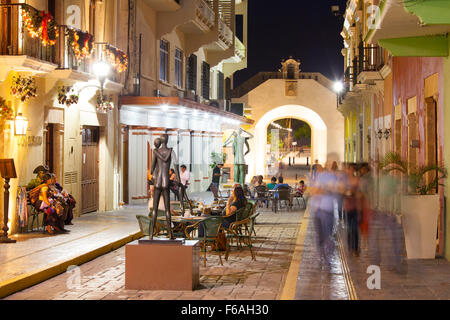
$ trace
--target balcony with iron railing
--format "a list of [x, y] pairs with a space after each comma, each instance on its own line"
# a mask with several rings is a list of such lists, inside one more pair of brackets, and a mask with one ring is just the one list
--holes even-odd
[[228, 25], [226, 25], [224, 21], [221, 19], [219, 19], [218, 29], [219, 31], [219, 39], [227, 46], [225, 47], [230, 47], [233, 43], [233, 39], [234, 35], [233, 32]]
[[369, 84], [377, 80], [383, 80], [379, 71], [383, 68], [384, 64], [384, 52], [382, 47], [376, 46], [370, 46], [366, 47], [361, 43], [359, 47], [359, 54], [356, 65], [354, 62], [354, 66], [357, 66], [357, 83], [365, 83]]
[[[91, 57], [95, 49], [92, 35], [75, 28], [64, 25], [60, 25], [59, 30], [60, 36], [57, 45], [57, 51], [58, 55], [57, 60], [59, 69], [68, 69], [86, 73], [90, 73], [91, 61], [92, 61]], [[80, 37], [87, 40], [88, 47], [74, 49], [76, 48], [75, 39], [73, 38], [75, 33]]]
[[235, 36], [235, 55], [238, 56], [242, 61], [246, 56], [246, 48], [244, 44]]
[[48, 44], [44, 44], [44, 42], [37, 34], [33, 34], [28, 31], [25, 24], [24, 17], [27, 13], [32, 14], [40, 12], [31, 6], [26, 4], [0, 4], [0, 23], [1, 27], [0, 38], [0, 49], [1, 61], [4, 66], [14, 67], [15, 70], [22, 71], [29, 71], [48, 72], [56, 68], [56, 51], [55, 46]]
[[171, 33], [176, 28], [188, 35], [200, 35], [209, 32], [214, 28], [216, 19], [214, 10], [203, 0], [191, 0], [187, 1], [181, 2], [181, 8], [175, 11], [161, 12], [158, 13], [158, 30], [157, 37], [160, 38], [167, 34]]

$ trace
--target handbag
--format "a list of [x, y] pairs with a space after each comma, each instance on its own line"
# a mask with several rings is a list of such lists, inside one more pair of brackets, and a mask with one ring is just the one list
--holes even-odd
[[216, 244], [217, 242], [217, 250], [220, 251], [226, 251], [227, 241], [226, 235], [224, 231], [222, 230], [220, 230], [218, 234]]

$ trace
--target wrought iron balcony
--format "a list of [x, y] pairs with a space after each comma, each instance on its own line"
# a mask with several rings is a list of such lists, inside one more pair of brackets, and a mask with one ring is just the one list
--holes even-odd
[[215, 15], [214, 11], [205, 1], [201, 0], [196, 0], [196, 14], [197, 18], [210, 28], [214, 27], [215, 21]]
[[[75, 28], [64, 25], [60, 25], [59, 30], [60, 36], [57, 45], [58, 58], [57, 60], [60, 69], [68, 69], [75, 70], [87, 73], [90, 73], [91, 57], [93, 55], [94, 47], [93, 36], [87, 33]], [[88, 45], [82, 48], [77, 45], [78, 41], [74, 38], [76, 33], [76, 37], [82, 37], [85, 41], [81, 41]]]
[[377, 46], [374, 46], [370, 47], [365, 47], [363, 48], [362, 63], [360, 68], [360, 72], [364, 72], [379, 71], [384, 65], [384, 61], [383, 48]]
[[236, 37], [235, 38], [235, 53], [240, 59], [244, 59], [246, 56], [246, 48], [244, 44]]
[[56, 56], [55, 46], [45, 45], [38, 35], [32, 37], [26, 29], [26, 26], [23, 17], [26, 12], [36, 13], [36, 15], [39, 11], [33, 7], [26, 4], [0, 4], [0, 24], [1, 28], [0, 39], [0, 54], [6, 56], [27, 56], [48, 62], [55, 63]]
[[219, 39], [223, 42], [229, 47], [232, 45], [233, 41], [233, 35], [234, 37], [232, 30], [227, 26], [223, 20], [219, 19]]

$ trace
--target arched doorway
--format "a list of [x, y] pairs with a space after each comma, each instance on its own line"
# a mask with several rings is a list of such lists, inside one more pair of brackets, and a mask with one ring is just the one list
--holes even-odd
[[259, 119], [254, 128], [255, 137], [254, 142], [254, 146], [249, 155], [249, 170], [250, 176], [263, 174], [266, 175], [267, 149], [266, 151], [267, 139], [267, 129], [271, 123], [279, 119], [290, 118], [298, 119], [307, 123], [311, 129], [311, 160], [312, 164], [316, 160], [323, 164], [327, 158], [327, 126], [321, 117], [314, 111], [306, 107], [298, 105], [286, 105], [272, 109], [266, 113]]
[[297, 167], [299, 165], [303, 167], [306, 165], [310, 164], [311, 150], [311, 128], [308, 123], [296, 118], [283, 118], [270, 123], [267, 129], [267, 140], [266, 153], [269, 153], [269, 158], [266, 162], [266, 174], [274, 176], [280, 173], [276, 171], [279, 167], [278, 163], [281, 162], [289, 167], [293, 166]]

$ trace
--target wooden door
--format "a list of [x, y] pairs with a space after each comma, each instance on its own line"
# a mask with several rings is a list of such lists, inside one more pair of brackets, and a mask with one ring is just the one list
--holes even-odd
[[99, 127], [84, 127], [82, 130], [82, 179], [81, 183], [82, 191], [81, 199], [82, 197], [81, 212], [82, 214], [97, 211], [99, 207], [99, 191], [98, 178], [99, 168], [98, 170], [99, 162]]

